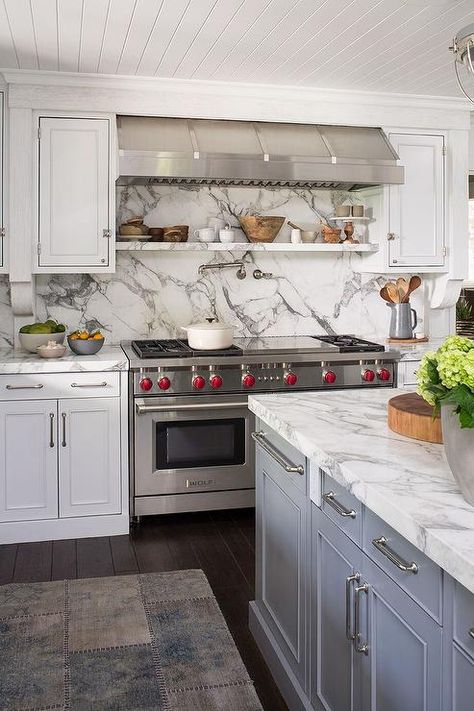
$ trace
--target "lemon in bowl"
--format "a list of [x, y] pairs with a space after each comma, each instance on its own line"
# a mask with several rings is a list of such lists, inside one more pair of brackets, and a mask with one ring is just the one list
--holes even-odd
[[68, 335], [68, 343], [71, 350], [78, 355], [93, 355], [99, 352], [104, 345], [105, 339], [102, 333], [98, 330], [91, 332], [87, 330], [77, 330]]

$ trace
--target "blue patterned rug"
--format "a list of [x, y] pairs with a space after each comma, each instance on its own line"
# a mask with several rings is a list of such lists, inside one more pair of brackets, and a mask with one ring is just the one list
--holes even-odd
[[77, 711], [148, 711], [263, 711], [256, 693], [206, 578], [201, 569], [166, 573], [99, 578], [43, 583], [5, 585], [0, 590], [0, 710], [5, 711], [47, 711], [58, 709]]

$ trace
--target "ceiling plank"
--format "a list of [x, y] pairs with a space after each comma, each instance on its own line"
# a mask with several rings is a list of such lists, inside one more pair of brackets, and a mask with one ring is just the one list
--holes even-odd
[[129, 30], [117, 68], [117, 74], [135, 74], [137, 70], [142, 55], [160, 14], [165, 0], [159, 0], [155, 3], [148, 0], [138, 0], [131, 22]]
[[19, 63], [17, 58], [10, 28], [9, 20], [6, 11], [4, 3], [0, 0], [0, 67], [19, 68]]
[[104, 74], [115, 74], [121, 59], [123, 49], [127, 41], [129, 32], [138, 0], [111, 0], [111, 6], [108, 15], [98, 67], [98, 72]]
[[28, 0], [4, 0], [5, 8], [8, 18], [8, 22], [10, 26], [17, 58], [20, 69], [39, 69], [38, 61], [31, 9], [30, 4]]
[[58, 4], [58, 42], [59, 70], [69, 72], [78, 71], [79, 67], [79, 52], [81, 36], [82, 17], [84, 8], [84, 4], [83, 0], [57, 0]]
[[43, 70], [58, 71], [59, 67], [58, 21], [57, 8], [56, 0], [31, 1], [31, 8], [38, 60], [39, 69]]
[[107, 19], [109, 11], [110, 0], [84, 0], [80, 43], [79, 52], [79, 70], [83, 72], [96, 73], [98, 68]]
[[177, 28], [183, 17], [191, 1], [192, 0], [165, 0], [161, 8], [154, 25], [151, 30], [137, 66], [136, 73], [142, 76], [153, 76], [167, 48], [171, 43]]

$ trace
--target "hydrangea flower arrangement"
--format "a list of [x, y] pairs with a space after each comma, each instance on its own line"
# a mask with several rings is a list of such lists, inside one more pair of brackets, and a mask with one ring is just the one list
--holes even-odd
[[447, 402], [455, 404], [461, 428], [474, 428], [474, 340], [459, 336], [449, 336], [437, 351], [433, 353], [427, 353], [422, 359], [417, 373], [418, 393], [430, 404], [434, 407], [434, 413], [439, 414], [441, 404]]

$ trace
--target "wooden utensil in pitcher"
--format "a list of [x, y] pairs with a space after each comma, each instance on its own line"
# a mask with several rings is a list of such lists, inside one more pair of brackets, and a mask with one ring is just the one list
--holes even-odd
[[421, 278], [417, 275], [413, 275], [410, 279], [408, 286], [408, 290], [406, 294], [403, 299], [403, 303], [408, 303], [411, 293], [416, 290], [420, 286], [422, 282]]
[[381, 298], [383, 299], [390, 304], [394, 303], [393, 302], [389, 295], [387, 291], [386, 286], [385, 286], [381, 288], [379, 293], [380, 293]]
[[390, 298], [393, 303], [400, 303], [400, 294], [398, 289], [395, 283], [391, 282], [388, 282], [385, 286], [387, 290], [387, 292]]
[[408, 283], [405, 278], [401, 277], [399, 277], [398, 279], [397, 277], [396, 285], [399, 291], [400, 297], [400, 302], [404, 302], [403, 301], [408, 291], [409, 284]]

